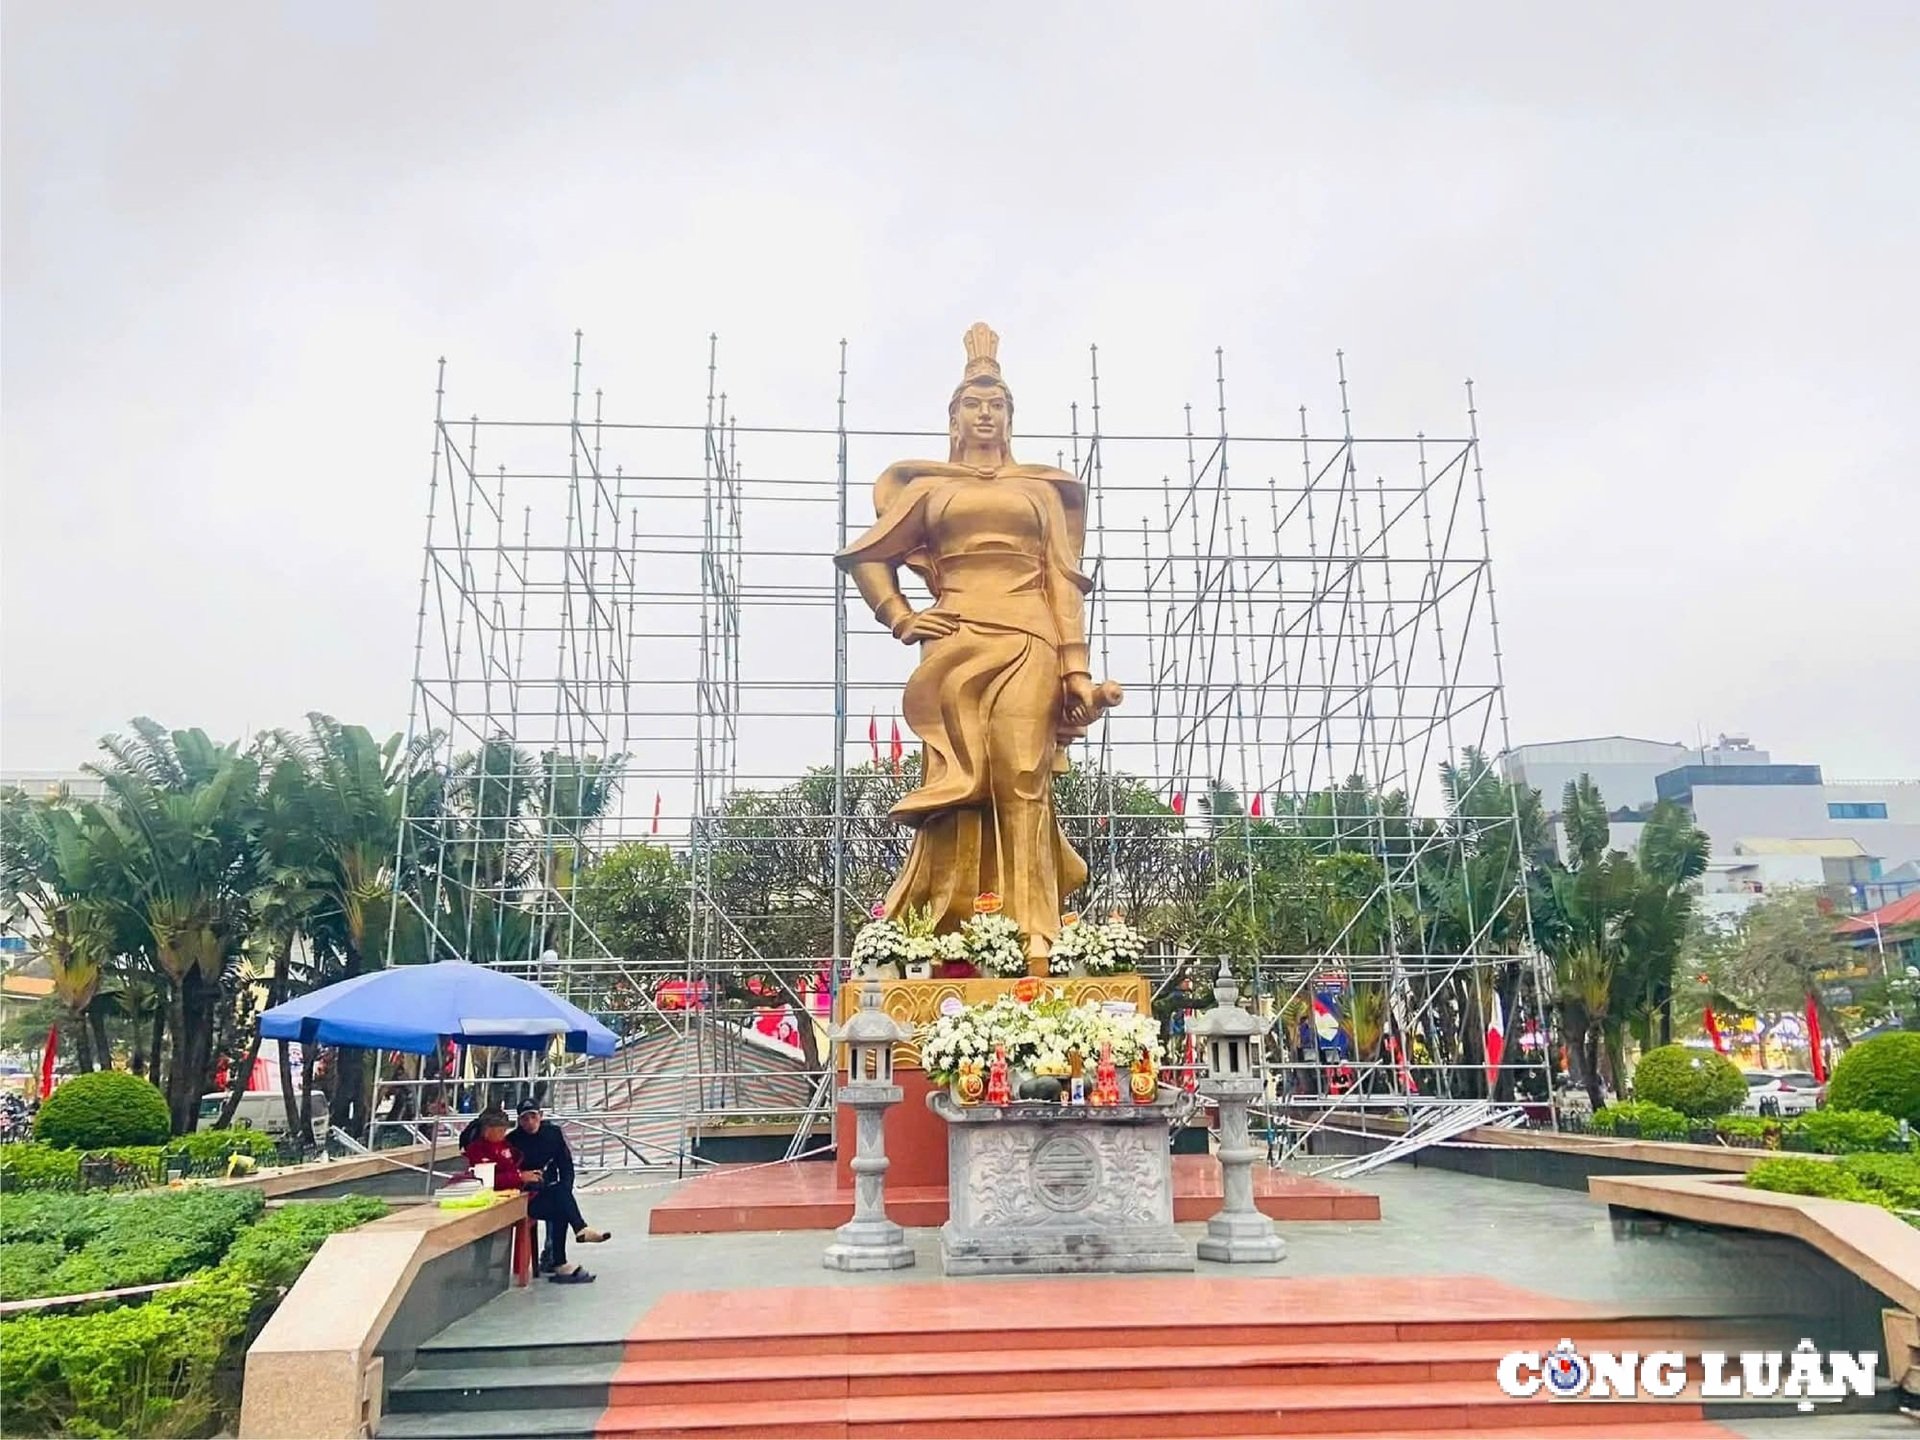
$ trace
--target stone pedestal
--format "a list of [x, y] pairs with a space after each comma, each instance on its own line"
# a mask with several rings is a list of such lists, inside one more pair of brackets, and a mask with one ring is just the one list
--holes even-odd
[[938, 1091], [927, 1098], [928, 1108], [948, 1124], [950, 1217], [940, 1233], [943, 1270], [948, 1275], [1186, 1271], [1194, 1269], [1194, 1251], [1174, 1230], [1172, 1171], [1168, 1137], [1175, 1102], [1097, 1108], [1034, 1102], [962, 1107]]
[[1222, 1169], [1223, 1204], [1221, 1210], [1207, 1221], [1206, 1233], [1197, 1246], [1199, 1258], [1218, 1263], [1272, 1263], [1284, 1258], [1285, 1244], [1275, 1231], [1272, 1220], [1256, 1208], [1251, 1166], [1263, 1156], [1251, 1141], [1248, 1107], [1260, 1087], [1251, 1081], [1209, 1081], [1200, 1088], [1218, 1102], [1219, 1138], [1218, 1158]]
[[912, 1267], [916, 1261], [901, 1226], [889, 1219], [884, 1210], [884, 1178], [889, 1165], [884, 1149], [883, 1115], [887, 1107], [898, 1103], [902, 1095], [898, 1086], [857, 1083], [842, 1086], [839, 1098], [856, 1112], [858, 1132], [857, 1150], [852, 1163], [855, 1180], [855, 1215], [835, 1231], [835, 1240], [822, 1255], [824, 1267], [844, 1271], [887, 1270]]

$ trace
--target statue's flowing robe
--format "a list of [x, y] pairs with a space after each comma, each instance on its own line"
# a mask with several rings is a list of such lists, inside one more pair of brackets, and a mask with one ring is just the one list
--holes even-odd
[[1061, 718], [1063, 675], [1088, 672], [1083, 599], [1091, 584], [1078, 568], [1084, 539], [1084, 490], [1072, 476], [1048, 467], [1009, 465], [988, 479], [964, 467], [926, 461], [893, 466], [876, 485], [877, 523], [837, 557], [881, 622], [891, 626], [910, 609], [898, 586], [899, 565], [921, 576], [935, 600], [931, 611], [956, 623], [953, 634], [927, 642], [902, 698], [905, 721], [924, 746], [923, 783], [894, 806], [892, 816], [917, 830], [907, 862], [884, 901], [888, 916], [930, 905], [940, 930], [950, 930], [972, 915], [976, 895], [993, 891], [1022, 930], [1044, 944], [1056, 937], [1064, 898], [1087, 882], [1087, 867], [1058, 825], [1051, 786]]

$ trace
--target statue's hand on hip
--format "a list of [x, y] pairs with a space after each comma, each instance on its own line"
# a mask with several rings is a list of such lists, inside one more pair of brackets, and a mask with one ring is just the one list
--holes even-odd
[[946, 637], [954, 634], [958, 624], [952, 619], [933, 610], [927, 610], [908, 614], [893, 627], [893, 634], [901, 643], [911, 645]]
[[1089, 675], [1076, 673], [1063, 677], [1063, 719], [1068, 726], [1083, 727], [1090, 723], [1096, 712], [1095, 686]]

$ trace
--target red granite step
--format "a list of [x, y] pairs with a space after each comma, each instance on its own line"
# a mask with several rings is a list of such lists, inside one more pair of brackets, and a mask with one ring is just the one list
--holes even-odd
[[[1364, 1375], [1369, 1384], [1487, 1379], [1503, 1356], [1521, 1344], [1545, 1349], [1563, 1338], [1559, 1330], [1544, 1341], [1537, 1330], [1526, 1336], [1431, 1342], [1230, 1344], [1214, 1342], [1141, 1348], [1083, 1347], [1027, 1349], [1001, 1347], [986, 1357], [974, 1350], [871, 1352], [628, 1361], [613, 1375], [611, 1405], [674, 1404], [762, 1399], [773, 1393], [800, 1398], [866, 1397], [891, 1395], [991, 1393], [1009, 1389], [1085, 1388], [1094, 1374], [1104, 1383], [1128, 1388], [1319, 1383]], [[1681, 1348], [1693, 1361], [1699, 1345], [1636, 1331], [1625, 1348]], [[1586, 1341], [1596, 1338], [1576, 1324], [1565, 1328]]]

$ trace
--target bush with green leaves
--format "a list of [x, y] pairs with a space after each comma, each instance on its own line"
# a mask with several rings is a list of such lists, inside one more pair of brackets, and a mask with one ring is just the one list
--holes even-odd
[[1911, 1221], [1920, 1216], [1920, 1156], [1909, 1154], [1850, 1154], [1832, 1160], [1785, 1156], [1760, 1162], [1749, 1171], [1745, 1181], [1750, 1188], [1874, 1204], [1903, 1215]]
[[59, 1085], [41, 1106], [34, 1120], [35, 1138], [49, 1145], [89, 1150], [120, 1146], [161, 1145], [171, 1134], [170, 1114], [164, 1094], [144, 1078], [125, 1072], [107, 1070], [72, 1077]]
[[233, 1154], [243, 1154], [258, 1162], [272, 1162], [278, 1155], [277, 1143], [269, 1136], [251, 1129], [197, 1132], [160, 1145], [111, 1147], [87, 1150], [29, 1142], [0, 1145], [0, 1191], [79, 1189], [82, 1159], [91, 1156], [104, 1157], [145, 1172], [156, 1185], [162, 1181], [167, 1158], [185, 1152], [195, 1173], [224, 1170]]
[[[97, 1310], [24, 1315], [0, 1321], [0, 1344], [7, 1361], [0, 1369], [0, 1410], [6, 1414], [9, 1433], [28, 1435], [193, 1436], [231, 1427], [236, 1417], [222, 1409], [238, 1398], [220, 1385], [219, 1378], [239, 1365], [248, 1336], [328, 1234], [357, 1226], [385, 1211], [380, 1200], [353, 1197], [335, 1202], [290, 1205], [263, 1217], [240, 1234], [220, 1262], [145, 1303]], [[43, 1222], [52, 1228], [87, 1229], [103, 1205], [129, 1202], [120, 1197], [46, 1196]]]
[[[36, 1229], [30, 1220], [11, 1231], [0, 1255], [27, 1244], [33, 1254], [47, 1254], [44, 1245], [58, 1242], [61, 1253], [39, 1272], [21, 1276], [17, 1287], [6, 1292], [10, 1299], [79, 1294], [177, 1280], [218, 1261], [245, 1227], [261, 1215], [265, 1199], [256, 1191], [199, 1189], [91, 1197], [92, 1206], [80, 1212], [65, 1206], [51, 1206], [47, 1226]], [[9, 1202], [8, 1210], [34, 1211], [43, 1201], [68, 1197], [23, 1196]], [[4, 1255], [10, 1269], [23, 1263]]]
[[1724, 1056], [1679, 1045], [1669, 1045], [1647, 1050], [1634, 1070], [1632, 1083], [1635, 1100], [1663, 1105], [1695, 1119], [1720, 1116], [1738, 1107], [1749, 1091], [1741, 1070]]
[[1835, 1065], [1827, 1090], [1827, 1103], [1836, 1110], [1871, 1110], [1920, 1125], [1920, 1033], [1902, 1031], [1871, 1037], [1851, 1046]]
[[1689, 1131], [1688, 1117], [1675, 1109], [1662, 1105], [1642, 1100], [1619, 1103], [1595, 1112], [1590, 1122], [1590, 1129], [1596, 1133], [1607, 1135], [1629, 1133], [1648, 1139], [1683, 1141], [1687, 1139]]
[[1747, 1187], [1774, 1192], [1833, 1199], [1869, 1201], [1868, 1193], [1857, 1178], [1837, 1162], [1809, 1157], [1782, 1156], [1757, 1162], [1747, 1173], [1745, 1180]]
[[1901, 1148], [1900, 1121], [1881, 1112], [1830, 1109], [1810, 1111], [1784, 1122], [1782, 1148], [1804, 1150], [1827, 1154], [1877, 1153]]
[[1715, 1133], [1724, 1140], [1752, 1147], [1779, 1149], [1782, 1123], [1778, 1117], [1765, 1116], [1726, 1115], [1717, 1118], [1714, 1122]]

